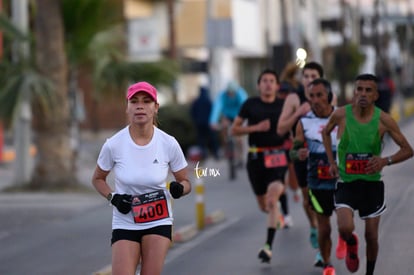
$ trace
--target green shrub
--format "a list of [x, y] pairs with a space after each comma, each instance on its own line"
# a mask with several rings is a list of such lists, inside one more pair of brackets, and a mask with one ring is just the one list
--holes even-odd
[[160, 107], [158, 114], [158, 120], [159, 124], [158, 127], [162, 130], [176, 138], [185, 154], [187, 153], [188, 148], [196, 143], [196, 131], [193, 125], [192, 119], [189, 113], [189, 106], [181, 104], [172, 104]]

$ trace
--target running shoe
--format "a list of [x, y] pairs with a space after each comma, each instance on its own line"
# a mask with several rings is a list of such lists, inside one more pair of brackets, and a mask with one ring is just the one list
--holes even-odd
[[284, 228], [287, 228], [285, 229], [292, 227], [293, 225], [293, 221], [291, 216], [290, 215], [286, 215], [285, 217], [284, 215]]
[[339, 235], [338, 240], [338, 241], [336, 249], [336, 255], [337, 259], [344, 259], [346, 255], [346, 251], [347, 247], [346, 248], [346, 243]]
[[355, 244], [353, 245], [348, 245], [347, 243], [346, 263], [347, 269], [351, 272], [353, 273], [357, 271], [359, 267], [358, 247], [358, 238], [356, 234], [354, 233], [352, 234], [355, 240]]
[[327, 265], [323, 270], [323, 275], [334, 275], [336, 274], [335, 271], [334, 267], [330, 265]]
[[319, 248], [318, 239], [318, 235], [317, 228], [315, 228], [311, 227], [310, 232], [310, 237], [309, 237], [311, 244], [313, 248], [317, 249]]
[[270, 250], [270, 246], [267, 244], [259, 251], [258, 258], [261, 259], [262, 263], [270, 263], [270, 262], [272, 255], [272, 251]]
[[320, 253], [320, 251], [318, 251], [315, 258], [314, 265], [316, 267], [324, 267], [324, 264], [323, 259]]

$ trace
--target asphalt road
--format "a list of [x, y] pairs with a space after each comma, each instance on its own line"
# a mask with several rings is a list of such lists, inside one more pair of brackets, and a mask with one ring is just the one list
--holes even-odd
[[[226, 170], [226, 163], [210, 161], [203, 166], [220, 170], [220, 176], [204, 178], [205, 190], [205, 214], [220, 210], [224, 212], [226, 218], [221, 222], [208, 226], [188, 242], [174, 244], [168, 254], [163, 274], [191, 275], [196, 274], [280, 274], [284, 275], [321, 274], [321, 269], [313, 267], [315, 252], [310, 246], [308, 239], [309, 228], [300, 204], [294, 203], [289, 192], [291, 213], [294, 223], [292, 228], [278, 231], [274, 243], [273, 258], [270, 264], [261, 264], [257, 258], [257, 252], [265, 241], [266, 225], [266, 216], [259, 211], [244, 170], [240, 171], [236, 181], [229, 182]], [[0, 274], [10, 275], [33, 274], [92, 274], [111, 263], [111, 253], [109, 243], [110, 236], [111, 210], [106, 201], [94, 192], [82, 194], [17, 193], [13, 194], [1, 192], [0, 197], [0, 239], [2, 247], [0, 251]], [[413, 159], [404, 163], [385, 168], [384, 173], [388, 210], [381, 219], [380, 234], [380, 249], [376, 271], [376, 275], [414, 275], [414, 240], [411, 233], [414, 226], [414, 210]], [[175, 225], [176, 229], [195, 223], [195, 193], [174, 202]], [[82, 160], [80, 175], [87, 185], [94, 166], [95, 152]], [[357, 217], [356, 230], [360, 237], [359, 251], [361, 258], [360, 270], [356, 274], [365, 274], [365, 245], [363, 239], [363, 224]], [[413, 146], [414, 122], [408, 122], [403, 127], [403, 131]], [[338, 274], [348, 274], [344, 262], [335, 259], [333, 250], [332, 259]], [[0, 184], [5, 185], [6, 176], [10, 175], [12, 166], [1, 166], [0, 171]], [[385, 155], [396, 149], [392, 146], [386, 145], [384, 149]], [[333, 217], [333, 243], [336, 244], [335, 217]]]

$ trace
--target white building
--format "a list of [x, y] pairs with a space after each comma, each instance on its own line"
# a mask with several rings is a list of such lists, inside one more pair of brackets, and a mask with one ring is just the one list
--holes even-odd
[[[210, 84], [212, 98], [220, 90], [224, 88], [229, 80], [236, 80], [251, 93], [255, 92], [257, 75], [266, 67], [271, 67], [280, 73], [286, 61], [296, 61], [295, 51], [299, 48], [304, 48], [307, 53], [307, 61], [318, 61], [325, 65], [324, 48], [342, 43], [344, 37], [359, 45], [361, 41], [360, 17], [372, 19], [375, 14], [374, 5], [376, 1], [385, 8], [384, 11], [400, 14], [407, 11], [406, 1], [348, 0], [224, 0], [171, 0], [174, 4], [175, 45], [177, 50], [177, 56], [182, 64], [184, 72], [178, 79], [176, 88], [178, 102], [188, 102], [197, 95], [199, 85]], [[129, 20], [129, 51], [131, 59], [149, 61], [161, 58], [169, 50], [169, 21], [166, 1], [146, 0], [124, 0], [126, 16]], [[376, 53], [372, 45], [363, 45], [362, 49], [368, 58], [362, 69], [366, 71], [374, 71]], [[394, 59], [398, 57], [399, 45], [394, 43], [389, 53]], [[344, 32], [340, 27], [340, 18], [345, 18]], [[390, 26], [383, 24], [383, 31], [389, 30]], [[336, 28], [329, 28], [330, 21], [333, 25], [337, 24]], [[326, 29], [321, 22], [328, 23]]]

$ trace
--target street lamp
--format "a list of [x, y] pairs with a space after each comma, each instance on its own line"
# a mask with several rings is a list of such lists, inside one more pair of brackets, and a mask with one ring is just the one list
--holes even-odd
[[296, 51], [296, 64], [301, 68], [303, 68], [306, 62], [307, 54], [306, 50], [302, 48], [298, 48]]

